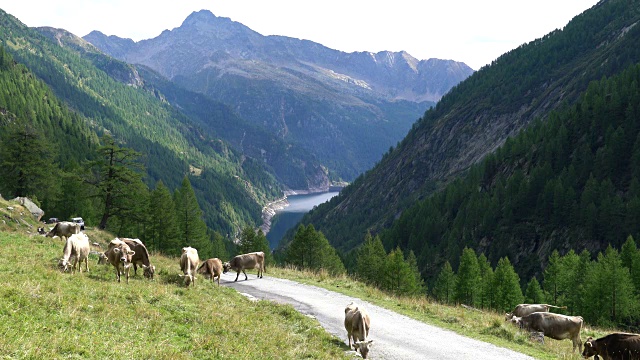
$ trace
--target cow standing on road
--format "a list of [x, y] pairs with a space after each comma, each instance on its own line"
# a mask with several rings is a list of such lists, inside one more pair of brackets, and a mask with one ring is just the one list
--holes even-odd
[[345, 316], [344, 325], [347, 331], [349, 347], [351, 349], [353, 338], [353, 345], [356, 351], [359, 350], [363, 358], [366, 359], [369, 351], [369, 347], [373, 344], [372, 340], [366, 340], [370, 327], [370, 319], [368, 313], [353, 302], [352, 302], [345, 307]]
[[245, 276], [245, 280], [248, 280], [248, 278], [245, 270], [257, 268], [258, 272], [257, 277], [262, 278], [263, 277], [265, 256], [264, 252], [252, 252], [254, 253], [249, 253], [235, 256], [230, 262], [225, 262], [223, 265], [223, 272], [226, 273], [230, 270], [233, 270], [237, 272], [237, 275], [235, 281], [237, 281], [241, 271]]

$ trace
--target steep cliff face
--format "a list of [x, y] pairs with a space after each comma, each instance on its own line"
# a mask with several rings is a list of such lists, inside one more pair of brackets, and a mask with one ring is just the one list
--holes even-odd
[[418, 117], [454, 85], [474, 72], [463, 63], [434, 59], [419, 61], [405, 52], [347, 53], [327, 48], [314, 42], [279, 36], [264, 36], [238, 23], [203, 10], [190, 15], [180, 27], [166, 31], [154, 39], [144, 40], [134, 44], [95, 32], [85, 36], [87, 40], [109, 54], [130, 63], [147, 65], [184, 88], [204, 94], [216, 100], [230, 105], [240, 116], [283, 140], [298, 145], [314, 155], [333, 177], [351, 180], [374, 164], [386, 150], [404, 136]]
[[586, 90], [590, 81], [618, 73], [627, 66], [640, 61], [640, 51], [636, 45], [640, 38], [640, 10], [638, 4], [621, 1], [604, 1], [573, 19], [563, 30], [558, 30], [503, 55], [492, 64], [480, 70], [457, 86], [419, 120], [398, 147], [386, 155], [379, 164], [353, 183], [330, 205], [323, 205], [302, 221], [312, 223], [340, 248], [349, 250], [360, 242], [366, 231], [377, 232], [393, 223], [408, 206], [418, 200], [428, 196], [494, 150], [537, 118], [545, 118], [551, 112], [564, 104], [572, 104]]

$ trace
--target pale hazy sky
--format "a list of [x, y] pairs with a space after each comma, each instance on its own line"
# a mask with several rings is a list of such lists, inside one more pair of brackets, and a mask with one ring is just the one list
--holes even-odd
[[494, 60], [502, 54], [522, 44], [543, 36], [557, 28], [562, 28], [575, 16], [596, 4], [598, 0], [445, 0], [435, 1], [413, 0], [324, 0], [320, 1], [290, 0], [26, 0], [0, 0], [0, 8], [16, 17], [29, 26], [49, 26], [65, 29], [79, 36], [84, 36], [93, 30], [137, 41], [155, 37], [164, 30], [179, 27], [187, 16], [194, 11], [207, 9], [217, 16], [228, 17], [264, 35], [281, 35], [314, 41], [328, 47], [346, 52], [361, 51], [404, 51], [421, 60], [430, 58], [449, 59], [464, 62], [476, 70]]

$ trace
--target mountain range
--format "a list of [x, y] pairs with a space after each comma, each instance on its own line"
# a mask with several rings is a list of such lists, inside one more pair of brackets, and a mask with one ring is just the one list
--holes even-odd
[[[440, 191], [447, 193], [449, 184], [467, 174], [470, 167], [498, 149], [510, 138], [514, 138], [536, 120], [545, 120], [552, 114], [576, 103], [592, 81], [619, 74], [629, 66], [640, 62], [640, 49], [636, 45], [640, 39], [640, 8], [636, 2], [610, 0], [601, 2], [576, 17], [564, 27], [506, 53], [456, 86], [419, 120], [400, 143], [385, 155], [379, 164], [365, 173], [342, 191], [340, 195], [306, 215], [302, 222], [312, 224], [326, 235], [339, 250], [348, 251], [358, 246], [367, 232], [379, 234], [396, 225], [407, 209], [425, 201]], [[424, 253], [420, 266], [441, 264], [446, 259], [454, 259], [460, 253], [453, 248], [439, 252], [433, 249], [434, 244], [425, 239], [415, 239], [416, 254]], [[412, 218], [411, 226], [403, 227], [403, 236], [388, 240], [387, 245], [404, 244], [419, 228], [433, 225], [423, 213]], [[498, 244], [476, 233], [462, 239], [470, 247], [487, 249]], [[552, 250], [550, 234], [536, 234], [545, 250], [534, 255], [539, 259]], [[529, 179], [526, 167], [516, 172], [517, 165], [493, 164], [507, 174], [517, 173]], [[529, 256], [533, 248], [512, 250], [516, 259]], [[509, 247], [501, 243], [499, 251], [495, 251], [493, 261], [507, 253]], [[590, 248], [595, 251], [607, 245], [590, 238]], [[516, 247], [521, 244], [519, 239], [513, 237], [506, 242]], [[530, 159], [522, 157], [520, 165], [529, 164]], [[436, 254], [440, 256], [437, 264], [430, 262]], [[453, 191], [447, 201], [457, 201]], [[569, 245], [560, 241], [565, 250]], [[584, 189], [576, 188], [578, 195]], [[603, 134], [590, 134], [597, 138]], [[446, 237], [457, 235], [446, 233]]]
[[[461, 62], [434, 59], [418, 61], [405, 52], [347, 53], [331, 49], [310, 41], [280, 36], [264, 36], [241, 24], [203, 10], [191, 14], [180, 27], [165, 31], [156, 38], [135, 42], [95, 31], [83, 37], [105, 53], [128, 63], [147, 66], [185, 89], [206, 95], [210, 98], [228, 105], [242, 118], [289, 144], [298, 146], [314, 155], [320, 165], [326, 169], [330, 179], [350, 181], [377, 162], [381, 155], [405, 135], [413, 123], [449, 89], [474, 72]], [[302, 189], [323, 187], [326, 181], [291, 179], [282, 170], [278, 175], [288, 187]], [[263, 148], [262, 156], [273, 167], [278, 167], [273, 152]]]

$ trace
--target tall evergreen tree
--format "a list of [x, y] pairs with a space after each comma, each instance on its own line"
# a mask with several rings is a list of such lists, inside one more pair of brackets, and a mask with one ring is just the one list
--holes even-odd
[[550, 256], [547, 265], [544, 270], [544, 288], [548, 295], [548, 299], [554, 303], [552, 304], [558, 304], [558, 299], [560, 287], [561, 267], [561, 261], [560, 256], [557, 250], [554, 250]]
[[356, 268], [356, 274], [359, 279], [377, 287], [381, 287], [382, 277], [379, 275], [383, 273], [386, 266], [387, 256], [379, 236], [372, 237], [370, 233], [367, 233], [363, 243], [357, 251]]
[[478, 294], [478, 286], [480, 278], [480, 269], [478, 263], [477, 257], [473, 249], [465, 247], [461, 256], [457, 274], [455, 292], [455, 302], [462, 303], [471, 305], [475, 304], [475, 301]]
[[59, 171], [54, 161], [56, 155], [55, 150], [45, 138], [43, 134], [27, 123], [22, 121], [17, 121], [8, 125], [2, 130], [0, 138], [0, 190], [3, 194], [11, 196], [46, 198]]
[[113, 138], [107, 135], [102, 137], [103, 145], [97, 149], [99, 155], [97, 160], [89, 162], [88, 167], [92, 173], [84, 180], [94, 188], [94, 196], [101, 202], [102, 214], [98, 228], [105, 229], [111, 216], [120, 216], [132, 207], [132, 199], [136, 198], [136, 192], [139, 188], [135, 186], [142, 181], [140, 171], [144, 168], [139, 161], [140, 154], [131, 149], [119, 147]]
[[495, 293], [493, 287], [493, 278], [494, 274], [491, 265], [488, 260], [484, 254], [480, 254], [478, 258], [479, 274], [480, 278], [479, 283], [479, 298], [476, 304], [479, 308], [488, 309], [493, 308], [495, 303]]
[[544, 293], [536, 277], [532, 277], [527, 286], [525, 293], [525, 302], [528, 303], [537, 304], [544, 303]]
[[436, 300], [440, 302], [445, 304], [449, 304], [453, 302], [454, 297], [455, 283], [455, 275], [451, 266], [447, 260], [437, 278], [433, 288], [432, 293]]
[[508, 311], [523, 301], [522, 291], [520, 287], [520, 279], [508, 258], [504, 257], [499, 260], [494, 273], [494, 288], [496, 295], [496, 309], [499, 311]]
[[250, 226], [245, 226], [242, 230], [240, 236], [238, 240], [238, 250], [240, 254], [244, 254], [252, 252], [261, 251], [257, 249], [257, 245], [258, 241], [256, 232], [254, 228]]
[[629, 269], [630, 274], [634, 284], [636, 295], [640, 295], [640, 252], [638, 251], [636, 243], [633, 236], [629, 235], [626, 240], [621, 249], [620, 255], [623, 266]]
[[180, 254], [181, 242], [178, 237], [178, 227], [177, 214], [171, 193], [162, 181], [158, 181], [155, 188], [151, 193], [149, 204], [149, 222], [145, 237], [146, 244], [149, 249], [156, 250], [168, 255], [176, 256]]
[[212, 257], [220, 258], [223, 262], [229, 259], [229, 254], [225, 245], [224, 238], [219, 232], [215, 231], [210, 231], [210, 237], [212, 245]]
[[177, 214], [179, 235], [178, 237], [184, 246], [190, 246], [197, 249], [200, 257], [204, 259], [211, 257], [212, 247], [207, 232], [207, 228], [203, 218], [203, 214], [200, 208], [194, 191], [187, 176], [185, 176], [181, 186], [174, 194], [174, 201]]

